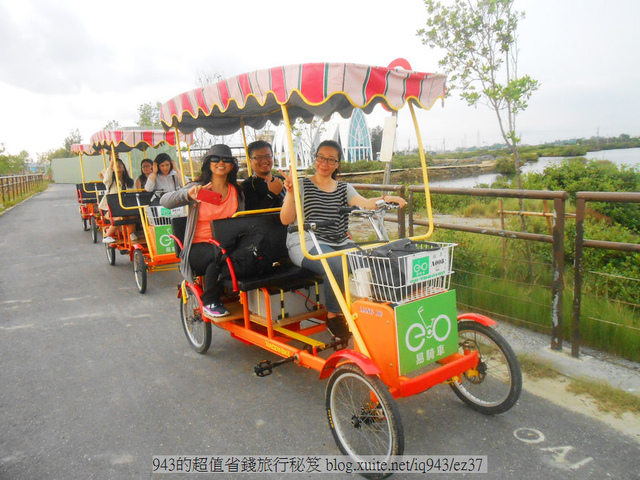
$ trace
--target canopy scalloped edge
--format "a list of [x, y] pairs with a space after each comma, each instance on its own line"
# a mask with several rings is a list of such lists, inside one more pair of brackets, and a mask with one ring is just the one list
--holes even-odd
[[82, 154], [91, 156], [100, 154], [100, 152], [94, 150], [94, 148], [89, 144], [72, 144], [70, 148], [70, 152], [73, 153], [78, 154], [82, 153]]
[[[127, 152], [136, 149], [142, 150], [147, 147], [156, 147], [164, 143], [166, 143], [172, 146], [176, 146], [176, 134], [174, 131], [154, 130], [103, 130], [95, 133], [91, 136], [91, 148], [96, 151], [108, 148], [113, 144], [116, 152]], [[193, 143], [193, 136], [181, 134], [179, 140], [189, 144]]]
[[161, 107], [161, 124], [167, 130], [177, 127], [181, 132], [191, 133], [200, 126], [212, 134], [224, 135], [233, 133], [244, 125], [259, 129], [269, 121], [278, 125], [282, 119], [281, 105], [286, 105], [291, 122], [298, 118], [309, 123], [316, 116], [326, 120], [335, 112], [346, 118], [350, 116], [356, 107], [369, 114], [377, 104], [383, 104], [387, 109], [400, 110], [408, 101], [424, 109], [430, 109], [438, 98], [444, 98], [446, 78], [443, 74], [422, 73], [395, 68], [336, 63], [311, 63], [278, 67], [243, 74], [183, 93], [164, 103]]

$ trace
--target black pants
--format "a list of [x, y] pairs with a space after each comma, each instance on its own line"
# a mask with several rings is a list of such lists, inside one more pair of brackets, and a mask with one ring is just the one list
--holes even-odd
[[220, 303], [221, 293], [221, 288], [218, 282], [218, 278], [221, 271], [221, 266], [219, 260], [221, 255], [220, 250], [217, 246], [207, 243], [193, 243], [189, 255], [189, 263], [193, 271], [198, 275], [204, 274], [204, 290], [201, 298], [203, 305], [209, 305], [213, 303]]

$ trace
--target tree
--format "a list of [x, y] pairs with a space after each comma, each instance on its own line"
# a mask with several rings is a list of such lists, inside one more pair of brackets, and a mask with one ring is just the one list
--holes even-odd
[[516, 134], [516, 119], [518, 114], [527, 108], [527, 103], [533, 92], [539, 88], [538, 82], [527, 75], [518, 76], [517, 26], [520, 19], [524, 18], [524, 13], [512, 11], [513, 0], [454, 0], [452, 7], [444, 6], [437, 0], [424, 0], [429, 16], [427, 23], [428, 29], [418, 30], [424, 44], [444, 50], [445, 56], [439, 63], [448, 75], [449, 92], [459, 89], [461, 97], [471, 106], [484, 103], [495, 111], [502, 136], [514, 157], [519, 189], [522, 185], [519, 173], [520, 161], [517, 148], [520, 140]]
[[64, 143], [64, 148], [67, 154], [69, 154], [65, 156], [71, 156], [71, 145], [76, 144], [80, 144], [82, 141], [82, 137], [78, 129], [75, 129], [70, 132], [69, 136], [66, 137]]
[[161, 128], [160, 117], [160, 113], [161, 103], [157, 102], [154, 104], [151, 102], [140, 105], [138, 108], [138, 117], [136, 121], [137, 125], [141, 127], [154, 128]]
[[[495, 112], [502, 136], [513, 156], [518, 189], [522, 189], [518, 148], [519, 139], [516, 134], [516, 120], [519, 113], [527, 108], [529, 99], [533, 92], [539, 88], [538, 82], [527, 75], [519, 76], [518, 69], [517, 26], [520, 19], [524, 18], [524, 13], [512, 11], [513, 0], [453, 0], [452, 6], [444, 6], [437, 0], [424, 0], [429, 16], [427, 23], [428, 29], [420, 29], [417, 34], [423, 37], [422, 42], [432, 48], [439, 47], [446, 54], [439, 64], [449, 76], [449, 92], [460, 89], [460, 95], [471, 107], [483, 102]], [[526, 247], [529, 260], [529, 278], [533, 277], [530, 247], [526, 242]], [[525, 216], [521, 215], [522, 230], [527, 231]], [[520, 211], [524, 211], [524, 200], [519, 198]]]
[[104, 130], [118, 130], [121, 128], [119, 122], [116, 120], [110, 120], [105, 126], [103, 129]]
[[383, 131], [383, 126], [377, 126], [372, 128], [370, 132], [371, 144], [372, 152], [375, 160], [377, 158], [376, 156], [381, 150]]
[[26, 164], [30, 162], [29, 156], [28, 152], [23, 150], [17, 155], [13, 155], [5, 154], [5, 148], [4, 144], [0, 144], [0, 174], [19, 174], [23, 173], [26, 167]]

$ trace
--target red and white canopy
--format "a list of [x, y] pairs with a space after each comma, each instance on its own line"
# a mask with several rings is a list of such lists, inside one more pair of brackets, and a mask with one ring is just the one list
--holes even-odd
[[[91, 136], [91, 146], [94, 150], [99, 151], [105, 148], [111, 148], [112, 143], [117, 152], [127, 152], [136, 149], [143, 150], [148, 147], [156, 147], [164, 143], [174, 146], [177, 144], [175, 131], [153, 130], [103, 130], [95, 133]], [[192, 135], [180, 135], [180, 141], [190, 144], [194, 142]]]
[[386, 67], [336, 63], [311, 63], [305, 64], [284, 66], [247, 73], [178, 95], [161, 106], [161, 121], [165, 129], [169, 130], [177, 126], [181, 132], [190, 133], [200, 127], [213, 134], [221, 135], [234, 133], [244, 125], [258, 129], [263, 127], [268, 120], [277, 125], [282, 119], [281, 105], [286, 105], [291, 122], [300, 117], [308, 123], [316, 116], [326, 120], [335, 112], [347, 119], [356, 107], [369, 114], [377, 104], [383, 104], [387, 109], [398, 110], [408, 102], [425, 109], [430, 109], [436, 100], [445, 96], [446, 75], [423, 73]]
[[91, 145], [87, 144], [72, 144], [70, 148], [70, 152], [75, 154], [96, 155], [100, 153], [96, 151], [95, 151]]

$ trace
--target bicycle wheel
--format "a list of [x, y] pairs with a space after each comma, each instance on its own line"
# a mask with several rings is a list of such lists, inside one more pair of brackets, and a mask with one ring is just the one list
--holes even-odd
[[84, 231], [88, 231], [90, 227], [90, 222], [89, 218], [83, 217], [82, 219], [83, 229]]
[[144, 294], [147, 288], [147, 268], [143, 252], [137, 249], [134, 252], [133, 265], [135, 278], [139, 293]]
[[476, 350], [479, 355], [479, 363], [476, 369], [465, 372], [460, 380], [449, 384], [454, 392], [461, 400], [472, 408], [484, 414], [490, 415], [502, 413], [508, 410], [516, 403], [520, 396], [522, 387], [522, 376], [519, 363], [513, 350], [502, 336], [493, 329], [473, 321], [463, 321], [458, 324], [460, 354], [465, 350]]
[[115, 248], [110, 247], [110, 244], [105, 244], [105, 248], [106, 256], [108, 261], [111, 266], [115, 266], [116, 260]]
[[98, 233], [98, 228], [95, 217], [92, 216], [90, 220], [91, 239], [94, 244], [97, 243]]
[[209, 349], [211, 342], [211, 323], [203, 320], [198, 299], [195, 294], [191, 289], [184, 287], [186, 290], [186, 304], [180, 297], [181, 309], [181, 318], [183, 327], [188, 340], [191, 346], [199, 353], [203, 354]]
[[[356, 364], [345, 364], [338, 367], [331, 375], [326, 390], [326, 406], [329, 425], [336, 443], [343, 454], [348, 455], [356, 461], [365, 461], [362, 456], [375, 456], [377, 460], [386, 461], [393, 455], [402, 455], [404, 448], [404, 437], [402, 424], [396, 403], [385, 384], [376, 376], [365, 375]], [[381, 473], [362, 474], [369, 478], [383, 478], [391, 474]]]

